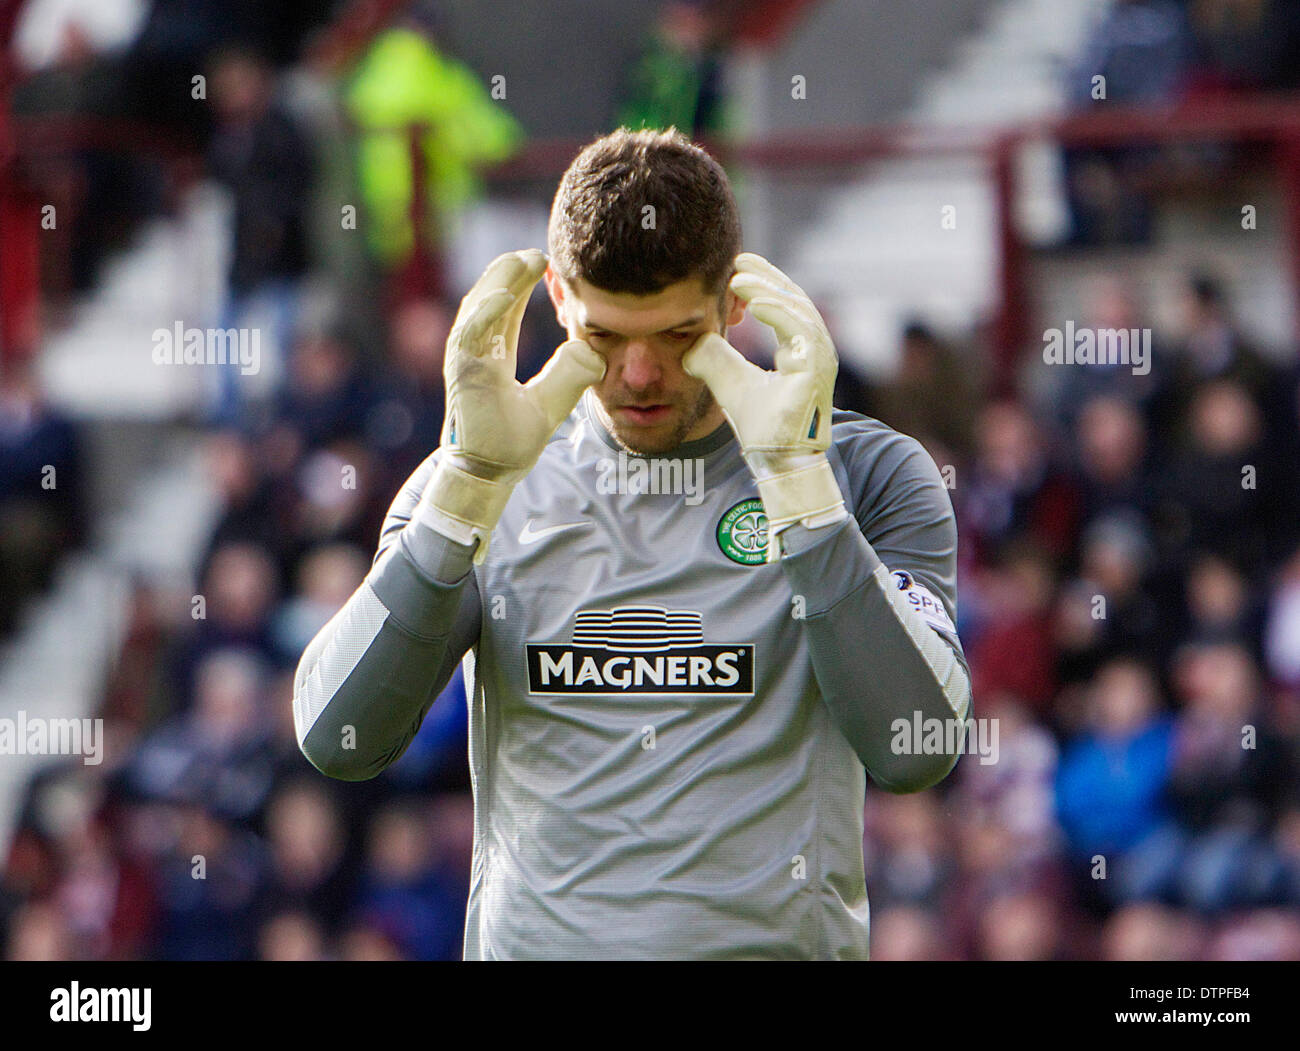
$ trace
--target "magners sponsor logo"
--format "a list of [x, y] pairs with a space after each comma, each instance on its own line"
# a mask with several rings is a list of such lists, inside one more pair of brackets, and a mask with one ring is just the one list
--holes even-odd
[[690, 694], [727, 694], [748, 695], [753, 693], [753, 646], [749, 644], [705, 644], [701, 614], [695, 611], [671, 610], [657, 606], [632, 606], [606, 610], [587, 610], [576, 613], [572, 644], [527, 644], [529, 691], [533, 694], [585, 693]]

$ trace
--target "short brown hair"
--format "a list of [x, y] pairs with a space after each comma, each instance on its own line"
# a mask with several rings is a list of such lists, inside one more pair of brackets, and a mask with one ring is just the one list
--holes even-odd
[[604, 291], [648, 295], [693, 275], [700, 278], [707, 292], [722, 294], [733, 269], [733, 259], [740, 249], [741, 231], [737, 205], [725, 172], [714, 159], [673, 127], [663, 131], [619, 129], [585, 146], [564, 174], [554, 199], [548, 228], [548, 247], [554, 271], [571, 284], [577, 277]]

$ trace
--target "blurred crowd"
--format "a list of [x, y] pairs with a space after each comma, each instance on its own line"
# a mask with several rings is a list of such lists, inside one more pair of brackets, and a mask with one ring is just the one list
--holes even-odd
[[[436, 244], [447, 216], [478, 192], [477, 170], [516, 149], [520, 129], [477, 76], [449, 55], [438, 4], [400, 4], [383, 27], [364, 24], [367, 11], [326, 2], [284, 12], [211, 0], [155, 0], [126, 35], [114, 38], [92, 6], [49, 5], [20, 30], [17, 50], [22, 73], [11, 102], [19, 120], [68, 119], [66, 147], [26, 158], [22, 174], [54, 199], [64, 219], [45, 266], [48, 303], [95, 288], [104, 261], [150, 216], [168, 216], [197, 178], [225, 188], [230, 204], [229, 256], [223, 301], [209, 326], [263, 325], [272, 356], [269, 382], [253, 388], [239, 371], [225, 370], [189, 424], [205, 431], [206, 466], [222, 507], [198, 567], [193, 595], [137, 585], [126, 640], [104, 689], [105, 763], [50, 766], [29, 785], [0, 881], [0, 942], [9, 958], [459, 958], [471, 843], [464, 688], [458, 672], [402, 760], [374, 782], [347, 786], [317, 775], [298, 751], [291, 717], [292, 672], [306, 643], [356, 588], [370, 565], [384, 513], [399, 485], [438, 443], [442, 421], [442, 352], [455, 307], [437, 297], [437, 274], [418, 258], [412, 220], [423, 213], [425, 242]], [[32, 596], [48, 585], [60, 558], [87, 538], [87, 434], [44, 402], [27, 347], [8, 349], [0, 397], [0, 636], [13, 631]], [[94, 131], [132, 120], [168, 145], [133, 152], [96, 140]], [[531, 324], [522, 337], [521, 368], [532, 373], [549, 353]], [[425, 200], [414, 200], [412, 124], [421, 125]], [[338, 198], [357, 202], [361, 215], [339, 217]]]
[[[871, 382], [843, 365], [836, 402], [920, 438], [948, 478], [960, 532], [959, 627], [974, 677], [975, 716], [998, 720], [999, 761], [968, 755], [938, 789], [903, 797], [868, 788], [864, 847], [875, 959], [1300, 958], [1300, 367], [1279, 364], [1243, 338], [1215, 274], [1188, 274], [1176, 331], [1159, 331], [1149, 374], [1121, 366], [1047, 366], [1030, 347], [1016, 388], [994, 393], [979, 364], [984, 347], [945, 341], [919, 321], [905, 328], [896, 375]], [[283, 101], [287, 80], [309, 60], [284, 35], [242, 25], [237, 47], [220, 26], [194, 24], [214, 31], [211, 125], [196, 129], [204, 174], [229, 186], [235, 203], [225, 326], [259, 300], [270, 304], [284, 360], [273, 387], [251, 396], [234, 381], [217, 390], [204, 420], [207, 471], [223, 507], [199, 567], [194, 596], [138, 587], [126, 642], [104, 691], [105, 763], [52, 765], [30, 784], [0, 881], [0, 944], [9, 959], [459, 959], [472, 841], [463, 680], [458, 672], [403, 758], [371, 782], [337, 783], [316, 773], [297, 750], [291, 714], [292, 673], [304, 646], [360, 583], [372, 559], [384, 512], [403, 480], [438, 443], [443, 415], [441, 357], [456, 305], [428, 285], [388, 284], [360, 323], [344, 297], [313, 303], [302, 285], [334, 264], [311, 235], [310, 185], [333, 176], [319, 136]], [[402, 119], [440, 101], [418, 92], [422, 78], [460, 76], [418, 20], [376, 37], [348, 80], [357, 148], [349, 163], [367, 209], [396, 229], [410, 210], [398, 151], [378, 131], [391, 104]], [[717, 122], [715, 41], [686, 5], [673, 5], [636, 72], [624, 112], [651, 123], [668, 111], [708, 128]], [[38, 396], [14, 376], [0, 401], [5, 485], [30, 475], [36, 463], [78, 463], [75, 431], [41, 416]], [[1200, 45], [1227, 82], [1249, 40], [1233, 28], [1248, 17], [1286, 19], [1288, 4], [1120, 4], [1209, 28]], [[482, 135], [442, 164], [435, 211], [473, 194], [473, 170], [517, 145], [519, 131], [469, 94], [460, 111]], [[1154, 305], [1135, 300], [1129, 273], [1095, 281], [1083, 325], [1149, 328]], [[540, 293], [524, 320], [519, 375], [531, 376], [563, 337]], [[370, 246], [375, 273], [395, 273], [412, 246], [398, 237]], [[173, 19], [142, 38], [161, 54], [188, 5], [155, 5]], [[1124, 37], [1114, 26], [1089, 46]]]
[[[1156, 337], [1151, 371], [1137, 375], [1130, 365], [1046, 365], [1039, 348], [1027, 352], [1016, 391], [990, 398], [969, 385], [971, 349], [947, 347], [919, 324], [909, 330], [897, 379], [869, 396], [866, 411], [921, 439], [939, 465], [949, 467], [960, 541], [958, 626], [972, 669], [976, 717], [998, 720], [1000, 754], [995, 764], [967, 754], [940, 790], [903, 798], [869, 792], [866, 852], [876, 958], [1300, 958], [1300, 366], [1274, 364], [1242, 337], [1217, 281], [1189, 273], [1172, 330]], [[1132, 275], [1112, 274], [1092, 281], [1081, 326], [1151, 328], [1150, 305], [1134, 301]]]

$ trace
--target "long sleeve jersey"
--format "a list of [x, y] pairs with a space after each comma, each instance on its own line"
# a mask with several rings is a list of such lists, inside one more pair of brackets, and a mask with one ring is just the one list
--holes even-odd
[[440, 455], [436, 451], [414, 472], [389, 509], [372, 567], [361, 586], [304, 651], [295, 677], [294, 716], [300, 748], [318, 771], [347, 781], [371, 778], [400, 757], [462, 658], [469, 706], [469, 760], [474, 799], [474, 844], [464, 947], [465, 959], [574, 958], [867, 958], [869, 919], [862, 846], [866, 774], [888, 792], [920, 791], [947, 776], [963, 745], [899, 747], [909, 727], [966, 724], [971, 704], [968, 669], [955, 628], [956, 531], [951, 503], [936, 466], [917, 442], [870, 418], [835, 410], [829, 458], [851, 518], [817, 530], [794, 526], [781, 535], [781, 559], [768, 561], [766, 522], [757, 488], [729, 424], [657, 458], [624, 452], [594, 415], [589, 391], [511, 495], [483, 562], [424, 522], [418, 501]]

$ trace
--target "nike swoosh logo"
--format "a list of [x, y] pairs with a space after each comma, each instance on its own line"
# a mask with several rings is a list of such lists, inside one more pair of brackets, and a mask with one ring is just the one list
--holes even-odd
[[518, 538], [520, 543], [526, 545], [534, 543], [551, 535], [565, 530], [590, 526], [592, 523], [587, 521], [561, 524], [538, 529], [533, 529], [533, 520], [529, 519], [520, 533]]

